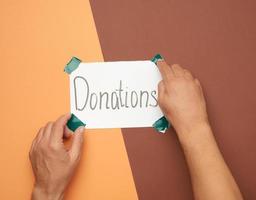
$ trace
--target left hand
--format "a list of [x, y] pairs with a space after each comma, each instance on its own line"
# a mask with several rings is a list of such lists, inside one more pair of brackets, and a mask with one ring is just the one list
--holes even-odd
[[70, 114], [60, 116], [55, 122], [48, 122], [45, 127], [41, 128], [38, 133], [32, 144], [31, 149], [29, 155], [35, 177], [35, 183], [34, 190], [32, 196], [32, 200], [41, 199], [63, 199], [65, 189], [70, 181], [77, 165], [80, 159], [82, 146], [83, 146], [83, 138], [84, 126], [77, 129], [73, 136], [73, 141], [71, 147], [67, 150], [64, 145], [63, 141], [63, 137], [70, 137], [71, 133], [67, 129], [66, 124], [69, 118], [70, 118]]

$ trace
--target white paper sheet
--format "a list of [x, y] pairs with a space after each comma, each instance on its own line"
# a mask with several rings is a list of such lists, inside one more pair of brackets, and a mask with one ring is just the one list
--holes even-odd
[[80, 63], [79, 67], [74, 71], [70, 75], [71, 112], [76, 115], [79, 119], [85, 123], [87, 128], [116, 128], [139, 127], [152, 127], [152, 124], [163, 115], [157, 103], [157, 86], [160, 80], [162, 79], [156, 65], [150, 61], [119, 61], [115, 62], [87, 63]]

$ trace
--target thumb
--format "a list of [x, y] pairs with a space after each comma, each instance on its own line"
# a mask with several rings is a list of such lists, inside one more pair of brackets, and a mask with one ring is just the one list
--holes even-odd
[[77, 128], [75, 132], [73, 137], [73, 141], [70, 149], [69, 152], [71, 159], [71, 160], [75, 160], [79, 159], [81, 152], [83, 144], [83, 137], [84, 129], [86, 129], [82, 126], [78, 128]]

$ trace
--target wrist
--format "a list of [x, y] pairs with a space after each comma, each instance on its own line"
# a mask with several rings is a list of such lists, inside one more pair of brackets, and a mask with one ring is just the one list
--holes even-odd
[[186, 129], [176, 130], [180, 142], [183, 148], [185, 147], [186, 148], [198, 146], [206, 140], [213, 139], [214, 139], [210, 125], [207, 121], [206, 121], [194, 125], [194, 126], [189, 129]]
[[46, 189], [42, 187], [36, 186], [35, 186], [32, 193], [32, 200], [62, 200], [64, 196], [64, 191], [49, 191]]

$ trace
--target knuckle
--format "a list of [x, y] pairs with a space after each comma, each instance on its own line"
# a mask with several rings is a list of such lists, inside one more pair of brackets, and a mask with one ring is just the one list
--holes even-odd
[[186, 70], [184, 70], [184, 75], [189, 78], [192, 78], [193, 77], [190, 71]]
[[56, 122], [53, 122], [52, 127], [53, 130], [57, 130], [61, 125], [62, 124], [58, 121], [54, 121]]
[[37, 145], [35, 149], [35, 151], [40, 152], [45, 152], [47, 149], [47, 145], [46, 141], [42, 139]]
[[54, 143], [50, 143], [48, 146], [49, 150], [53, 152], [54, 152], [58, 150], [58, 145]]
[[63, 123], [61, 122], [65, 119], [65, 115], [61, 115], [54, 123], [54, 124], [58, 124], [56, 125]]
[[52, 128], [52, 132], [56, 131], [58, 127], [59, 126], [55, 124], [57, 123], [53, 123]]
[[184, 69], [185, 74], [190, 75], [191, 73], [186, 69]]
[[48, 121], [46, 125], [47, 126], [49, 126], [53, 123], [50, 121]]
[[178, 64], [174, 64], [170, 66], [174, 68], [179, 68], [181, 66]]

